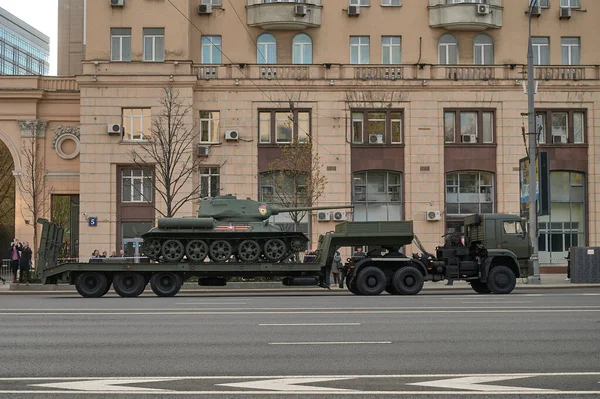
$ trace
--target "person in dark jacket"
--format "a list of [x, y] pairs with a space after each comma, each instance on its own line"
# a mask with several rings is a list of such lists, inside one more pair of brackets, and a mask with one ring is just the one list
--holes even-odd
[[11, 244], [9, 251], [10, 266], [13, 277], [13, 283], [17, 283], [17, 273], [19, 266], [19, 262], [21, 254], [20, 249], [21, 244], [20, 244], [19, 240], [15, 238]]
[[30, 275], [32, 255], [32, 251], [27, 241], [21, 245], [21, 256], [19, 261], [19, 265], [20, 273], [19, 283], [25, 282], [28, 286], [31, 280]]

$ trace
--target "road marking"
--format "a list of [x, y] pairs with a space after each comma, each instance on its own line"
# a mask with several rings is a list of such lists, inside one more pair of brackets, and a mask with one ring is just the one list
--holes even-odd
[[265, 390], [290, 392], [290, 391], [319, 392], [350, 392], [355, 390], [335, 388], [308, 386], [306, 385], [299, 386], [295, 384], [308, 384], [321, 382], [347, 380], [351, 378], [309, 377], [303, 377], [299, 378], [293, 378], [271, 379], [246, 382], [234, 383], [216, 384], [219, 386], [224, 386], [238, 388], [247, 388]]
[[354, 326], [361, 325], [361, 323], [291, 323], [287, 324], [279, 323], [261, 323], [263, 324], [259, 324], [259, 326]]
[[341, 345], [367, 344], [391, 344], [391, 341], [332, 341], [316, 341], [314, 342], [281, 342], [269, 343], [269, 345], [336, 345], [334, 344]]
[[181, 305], [246, 305], [249, 303], [245, 302], [178, 302], [174, 304]]
[[542, 392], [555, 391], [553, 390], [505, 386], [491, 385], [482, 385], [489, 382], [528, 378], [521, 375], [504, 375], [500, 376], [486, 376], [464, 377], [414, 383], [409, 383], [408, 385], [442, 388], [450, 388], [464, 391], [468, 390], [487, 392], [506, 392], [517, 391], [521, 392], [525, 391], [538, 392], [544, 391]]
[[121, 385], [137, 383], [161, 382], [178, 380], [182, 379], [178, 377], [172, 378], [166, 378], [158, 377], [156, 378], [143, 378], [121, 379], [113, 379], [91, 380], [55, 383], [35, 384], [30, 386], [45, 388], [52, 388], [72, 390], [82, 391], [105, 392], [121, 392], [142, 393], [167, 392], [170, 390], [152, 388], [130, 387], [126, 387]]
[[461, 301], [462, 304], [471, 304], [475, 303], [480, 304], [519, 304], [532, 303], [532, 301]]

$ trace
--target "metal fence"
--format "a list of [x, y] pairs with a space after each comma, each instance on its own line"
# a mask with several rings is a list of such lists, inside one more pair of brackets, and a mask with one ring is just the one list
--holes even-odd
[[1, 278], [6, 280], [6, 282], [11, 282], [12, 280], [12, 274], [10, 270], [10, 260], [8, 259], [2, 259], [2, 262], [0, 268], [0, 276]]

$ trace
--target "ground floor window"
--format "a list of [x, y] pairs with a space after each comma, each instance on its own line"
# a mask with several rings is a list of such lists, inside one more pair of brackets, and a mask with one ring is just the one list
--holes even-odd
[[71, 195], [53, 194], [51, 198], [51, 216], [52, 222], [63, 228], [63, 237], [60, 249], [59, 248], [58, 258], [76, 258], [79, 254], [79, 195]]
[[451, 172], [446, 175], [446, 215], [466, 215], [478, 213], [489, 213], [494, 212], [494, 174], [487, 172]]
[[564, 171], [555, 171], [550, 173], [551, 209], [550, 215], [539, 217], [539, 235], [538, 244], [540, 263], [547, 264], [566, 264], [565, 256], [571, 246], [586, 246], [585, 199], [585, 177], [583, 173]]
[[119, 254], [120, 249], [123, 249], [126, 257], [136, 257], [143, 256], [141, 248], [142, 241], [141, 236], [152, 228], [152, 221], [135, 221], [131, 222], [121, 222], [121, 241], [122, 247], [117, 249], [115, 253]]
[[396, 221], [403, 220], [402, 211], [402, 175], [400, 172], [388, 171], [362, 171], [353, 174], [353, 191], [354, 221]]
[[[260, 174], [260, 182], [259, 201], [282, 207], [307, 207], [311, 206], [307, 190], [307, 177], [300, 173], [277, 172], [266, 172]], [[270, 218], [270, 223], [275, 224], [285, 231], [300, 231], [306, 234], [309, 234], [309, 212], [295, 212], [291, 213], [281, 213]], [[297, 227], [294, 218], [299, 222]]]

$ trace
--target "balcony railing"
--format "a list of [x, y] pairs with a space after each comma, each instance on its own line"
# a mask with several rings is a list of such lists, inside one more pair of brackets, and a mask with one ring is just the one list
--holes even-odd
[[247, 24], [252, 27], [258, 27], [270, 30], [302, 30], [308, 28], [318, 27], [321, 25], [322, 11], [321, 0], [308, 0], [304, 2], [267, 2], [263, 0], [249, 0], [246, 7], [247, 15]]
[[482, 3], [464, 2], [466, 3], [455, 3], [444, 0], [429, 0], [429, 26], [435, 28], [443, 28], [449, 30], [476, 31], [480, 31], [491, 28], [502, 28], [503, 13], [502, 0], [487, 0]]

